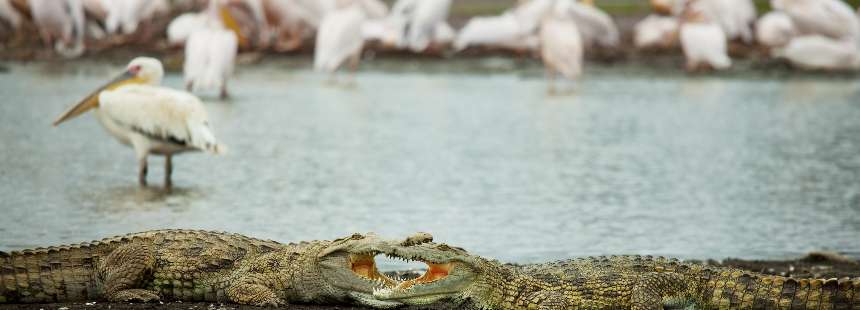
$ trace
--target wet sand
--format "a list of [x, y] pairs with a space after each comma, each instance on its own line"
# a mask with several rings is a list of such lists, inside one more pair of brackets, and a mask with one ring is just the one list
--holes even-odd
[[[805, 257], [793, 260], [780, 261], [762, 260], [727, 259], [722, 262], [712, 261], [703, 262], [709, 265], [731, 267], [772, 275], [787, 276], [798, 278], [820, 278], [827, 279], [832, 278], [855, 277], [860, 276], [860, 261], [828, 253], [813, 253]], [[213, 309], [211, 310], [260, 309], [259, 307], [237, 305], [233, 304], [219, 304], [200, 302], [167, 302], [155, 304], [133, 304], [123, 303], [91, 302], [87, 303], [28, 304], [20, 304], [0, 305], [0, 309], [23, 309], [27, 310], [50, 309], [66, 309], [70, 310], [83, 309], [91, 310], [102, 309], [119, 309], [144, 310], [148, 309], [169, 310]], [[341, 306], [290, 305], [289, 309], [302, 310], [363, 310], [372, 308]], [[441, 303], [435, 305], [420, 307], [406, 307], [398, 309], [417, 310], [438, 310], [459, 309], [454, 305]]]

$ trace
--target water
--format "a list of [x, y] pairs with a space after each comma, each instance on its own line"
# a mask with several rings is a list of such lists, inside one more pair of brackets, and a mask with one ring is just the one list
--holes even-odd
[[[137, 187], [134, 152], [112, 140], [90, 113], [54, 129], [50, 122], [89, 91], [121, 70], [121, 66], [91, 62], [14, 64], [0, 76], [0, 198], [0, 250], [77, 242], [156, 228], [194, 228], [229, 231], [282, 241], [330, 238], [367, 231], [397, 238], [416, 231], [431, 231], [437, 239], [506, 261], [529, 262], [596, 254], [649, 254], [696, 258], [787, 258], [813, 250], [836, 250], [858, 255], [860, 246], [860, 85], [849, 79], [822, 76], [777, 80], [744, 76], [694, 77], [627, 66], [590, 68], [574, 96], [549, 96], [538, 65], [503, 59], [470, 60], [471, 65], [402, 60], [373, 62], [356, 76], [356, 87], [332, 86], [308, 69], [307, 59], [268, 61], [262, 65], [243, 67], [232, 85], [234, 100], [206, 104], [217, 136], [231, 149], [225, 157], [191, 153], [174, 158], [174, 192]], [[161, 186], [164, 162], [158, 157], [150, 159], [150, 184]], [[164, 84], [180, 88], [181, 77], [172, 73]]]

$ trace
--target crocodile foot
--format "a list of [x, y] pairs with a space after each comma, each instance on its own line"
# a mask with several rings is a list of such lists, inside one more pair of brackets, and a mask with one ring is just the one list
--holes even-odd
[[159, 295], [155, 292], [143, 289], [129, 289], [116, 292], [114, 295], [109, 297], [110, 301], [117, 302], [152, 302], [159, 301], [160, 299]]

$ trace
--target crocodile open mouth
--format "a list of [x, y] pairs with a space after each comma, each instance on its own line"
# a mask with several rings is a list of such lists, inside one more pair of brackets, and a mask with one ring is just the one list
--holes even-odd
[[453, 265], [452, 263], [436, 264], [428, 262], [423, 262], [428, 265], [428, 270], [424, 274], [419, 277], [415, 279], [408, 280], [402, 281], [396, 286], [396, 289], [406, 289], [418, 284], [418, 285], [431, 283], [442, 279], [448, 276], [450, 272]]
[[378, 271], [374, 257], [376, 255], [364, 254], [352, 254], [350, 257], [351, 269], [353, 273], [382, 287], [393, 287], [399, 283]]
[[[438, 264], [419, 260], [415, 261], [397, 257], [389, 256], [389, 258], [394, 258], [406, 262], [419, 262], [426, 265], [426, 271], [418, 277], [409, 279], [403, 279], [399, 277], [390, 277], [378, 271], [375, 255], [368, 254], [350, 255], [351, 269], [355, 274], [365, 279], [373, 282], [382, 287], [400, 289], [404, 289], [409, 288], [415, 285], [431, 283], [442, 279], [448, 276], [453, 267], [453, 263], [444, 263]], [[396, 274], [402, 271], [395, 271]]]

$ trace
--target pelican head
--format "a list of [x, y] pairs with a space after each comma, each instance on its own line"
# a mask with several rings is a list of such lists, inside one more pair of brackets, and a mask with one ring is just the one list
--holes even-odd
[[239, 42], [240, 47], [248, 47], [250, 43], [249, 39], [245, 35], [242, 31], [241, 23], [236, 18], [231, 11], [231, 6], [235, 9], [246, 9], [250, 11], [252, 9], [246, 6], [241, 2], [230, 2], [226, 0], [213, 0], [209, 2], [209, 11], [215, 19], [220, 21], [221, 25], [235, 34]]
[[124, 85], [137, 84], [143, 84], [156, 85], [160, 84], [163, 77], [163, 68], [161, 62], [157, 59], [146, 57], [139, 57], [132, 60], [121, 75], [110, 81], [87, 96], [77, 104], [65, 112], [52, 124], [56, 126], [65, 121], [75, 117], [93, 108], [98, 108], [99, 104], [99, 94], [103, 91], [116, 89]]

